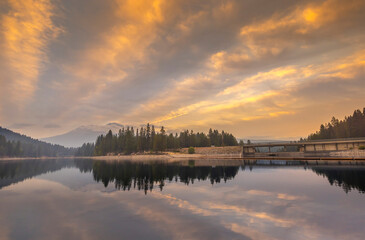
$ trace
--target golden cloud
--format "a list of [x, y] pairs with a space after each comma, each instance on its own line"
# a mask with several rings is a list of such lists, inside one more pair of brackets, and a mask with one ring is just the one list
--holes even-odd
[[[241, 28], [240, 35], [243, 41], [242, 43], [249, 49], [242, 54], [245, 56], [250, 56], [251, 58], [258, 59], [268, 56], [276, 56], [280, 54], [287, 48], [306, 48], [306, 39], [312, 38], [316, 35], [321, 34], [321, 29], [326, 28], [324, 32], [331, 31], [337, 31], [341, 28], [345, 28], [347, 20], [353, 15], [362, 14], [357, 11], [365, 6], [364, 1], [358, 0], [345, 1], [335, 0], [328, 0], [322, 3], [312, 3], [305, 5], [299, 6], [287, 14], [280, 13], [276, 13], [268, 19], [245, 26]], [[292, 41], [296, 39], [299, 41]]]
[[193, 204], [188, 201], [180, 199], [175, 197], [170, 194], [164, 194], [153, 192], [151, 193], [152, 197], [153, 197], [158, 199], [168, 201], [166, 202], [172, 206], [176, 206], [179, 208], [189, 211], [194, 214], [204, 216], [212, 216], [216, 215], [214, 212], [210, 211]]
[[295, 32], [302, 34], [307, 34], [316, 29], [329, 24], [347, 16], [365, 5], [364, 1], [358, 0], [352, 0], [344, 2], [337, 0], [328, 0], [320, 4], [311, 4], [304, 6], [300, 6], [288, 14], [286, 15], [276, 14], [267, 20], [243, 27], [241, 30], [241, 36], [251, 38], [256, 34], [265, 34], [272, 33], [286, 29], [294, 29]]
[[[165, 2], [164, 0], [153, 0], [136, 1], [130, 0], [126, 1], [116, 0], [114, 12], [112, 14], [118, 20], [109, 30], [96, 37], [98, 41], [89, 44], [76, 58], [77, 63], [68, 63], [64, 65], [64, 70], [78, 80], [72, 80], [64, 87], [66, 92], [70, 89], [75, 89], [78, 93], [82, 95], [81, 100], [87, 102], [91, 97], [95, 98], [104, 91], [109, 84], [125, 80], [129, 74], [134, 69], [136, 64], [144, 63], [149, 60], [149, 47], [158, 37], [157, 26], [164, 21], [164, 13], [163, 9]], [[86, 88], [92, 84], [93, 88]], [[55, 85], [56, 89], [61, 86]]]
[[[185, 128], [189, 126], [201, 126], [215, 124], [232, 124], [244, 121], [249, 121], [281, 117], [287, 115], [294, 115], [304, 107], [303, 103], [297, 103], [297, 96], [292, 94], [304, 86], [324, 81], [336, 81], [336, 77], [347, 78], [350, 82], [359, 72], [364, 71], [364, 52], [360, 51], [347, 57], [338, 59], [320, 64], [314, 65], [295, 66], [293, 65], [275, 68], [265, 72], [260, 72], [226, 88], [214, 95], [214, 98], [210, 97], [170, 111], [169, 113], [157, 118], [156, 121], [161, 124], [166, 124], [172, 128]], [[159, 98], [159, 103], [156, 108], [152, 107], [156, 111], [164, 104], [173, 108], [175, 102], [183, 102], [184, 98], [189, 98], [190, 91], [181, 93], [172, 87], [170, 94], [173, 98]], [[306, 106], [313, 104], [309, 98]], [[254, 103], [254, 107], [249, 107]]]
[[237, 215], [246, 215], [255, 219], [262, 221], [262, 220], [271, 222], [276, 225], [278, 226], [285, 227], [289, 227], [293, 225], [294, 223], [293, 221], [277, 217], [273, 215], [269, 214], [265, 212], [260, 212], [256, 211], [243, 207], [241, 207], [233, 205], [221, 204], [209, 203], [208, 205], [210, 210], [230, 211], [231, 212], [235, 213]]
[[8, 95], [13, 103], [17, 103], [19, 106], [32, 97], [37, 88], [37, 83], [42, 70], [47, 60], [47, 47], [50, 41], [56, 37], [62, 30], [53, 23], [52, 18], [55, 14], [55, 6], [48, 0], [7, 0], [8, 9], [7, 13], [2, 16], [1, 20], [0, 33], [2, 37], [0, 41], [4, 68], [1, 79], [2, 89], [12, 94]]

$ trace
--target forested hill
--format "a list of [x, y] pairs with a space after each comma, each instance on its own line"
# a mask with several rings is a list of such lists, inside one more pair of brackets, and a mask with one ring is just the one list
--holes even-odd
[[66, 148], [59, 145], [55, 145], [40, 141], [36, 139], [17, 133], [5, 128], [0, 127], [0, 158], [5, 156], [10, 157], [34, 157], [51, 156], [49, 157], [58, 156], [72, 156], [76, 149]]
[[36, 141], [39, 142], [41, 141], [32, 138], [25, 135], [20, 134], [12, 131], [8, 129], [0, 127], [0, 135], [1, 135], [5, 137], [7, 141], [19, 141], [23, 143], [31, 143]]
[[362, 113], [359, 109], [354, 111], [353, 115], [347, 116], [342, 120], [332, 117], [331, 121], [325, 124], [322, 124], [317, 132], [308, 136], [308, 140], [326, 139], [343, 138], [352, 138], [365, 137], [365, 107]]

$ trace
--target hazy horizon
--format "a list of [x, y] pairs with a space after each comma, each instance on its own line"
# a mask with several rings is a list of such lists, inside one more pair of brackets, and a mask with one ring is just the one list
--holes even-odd
[[7, 0], [0, 3], [0, 126], [37, 138], [43, 138], [63, 134], [78, 127], [88, 125], [104, 125], [110, 122], [136, 126], [148, 123], [172, 129], [189, 129], [206, 132], [210, 128], [228, 131], [238, 138], [269, 138], [284, 139], [305, 137], [319, 129], [320, 124], [327, 122], [334, 116], [340, 119], [365, 106], [365, 26], [365, 2], [360, 0], [287, 1], [261, 1], [217, 0], [192, 2], [188, 1], [147, 0], [141, 1], [108, 0], [102, 1], [92, 0], [72, 1], [56, 0]]

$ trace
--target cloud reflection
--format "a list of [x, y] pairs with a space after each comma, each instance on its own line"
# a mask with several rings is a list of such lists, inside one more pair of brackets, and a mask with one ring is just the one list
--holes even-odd
[[[18, 184], [3, 186], [0, 190], [1, 206], [0, 204], [1, 239], [20, 239], [28, 236], [39, 239], [55, 238], [80, 239], [118, 239], [122, 236], [127, 239], [145, 238], [154, 239], [314, 239], [330, 238], [335, 239], [360, 239], [364, 233], [362, 222], [365, 212], [363, 208], [363, 194], [359, 191], [344, 192], [342, 187], [332, 187], [327, 181], [341, 181], [352, 188], [361, 188], [364, 169], [360, 167], [326, 166], [309, 169], [298, 167], [271, 167], [253, 166], [252, 171], [246, 171], [242, 166], [231, 179], [229, 174], [216, 166], [213, 186], [208, 176], [214, 172], [211, 167], [184, 166], [184, 163], [169, 165], [177, 171], [161, 171], [167, 166], [160, 162], [145, 166], [141, 163], [132, 164], [127, 162], [101, 162], [106, 165], [95, 167], [92, 160], [85, 160], [70, 162], [61, 166], [59, 161], [38, 160], [30, 163], [36, 168], [25, 167], [24, 161], [5, 162], [0, 166], [1, 181], [11, 179]], [[169, 172], [174, 173], [182, 179], [189, 179], [189, 185], [184, 181], [166, 181], [162, 191], [155, 188], [146, 195], [139, 190], [120, 191], [111, 183], [106, 187], [100, 182], [95, 182], [95, 175], [109, 182], [132, 179], [128, 174], [146, 178], [148, 182], [166, 178]], [[143, 171], [138, 175], [133, 169], [137, 168]], [[219, 175], [222, 181], [215, 182]], [[210, 174], [204, 176], [203, 171]]]

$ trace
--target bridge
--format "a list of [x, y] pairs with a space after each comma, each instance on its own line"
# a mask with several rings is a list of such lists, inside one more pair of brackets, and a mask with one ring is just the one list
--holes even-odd
[[[262, 157], [267, 156], [300, 157], [331, 156], [335, 156], [341, 152], [362, 149], [361, 145], [365, 147], [365, 138], [348, 138], [346, 139], [331, 139], [311, 141], [298, 141], [265, 143], [261, 143], [247, 144], [243, 145], [242, 154], [243, 157]], [[365, 150], [364, 155], [365, 157]]]

